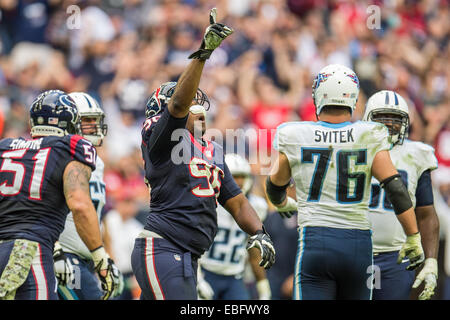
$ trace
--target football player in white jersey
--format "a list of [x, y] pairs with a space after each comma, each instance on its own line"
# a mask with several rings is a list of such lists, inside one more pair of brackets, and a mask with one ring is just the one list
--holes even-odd
[[[299, 229], [298, 249], [294, 274], [294, 299], [370, 299], [372, 290], [372, 243], [368, 209], [372, 175], [381, 181], [393, 205], [396, 215], [404, 229], [407, 236], [405, 243], [400, 251], [399, 258], [406, 256], [411, 260], [408, 268], [416, 268], [424, 261], [424, 254], [411, 199], [389, 156], [391, 146], [388, 129], [383, 124], [372, 122], [350, 122], [359, 93], [359, 82], [355, 73], [349, 68], [339, 65], [328, 65], [320, 71], [313, 84], [313, 96], [318, 122], [292, 122], [279, 125], [273, 146], [279, 151], [277, 160], [270, 175], [266, 181], [266, 192], [271, 202], [282, 212], [297, 209]], [[295, 183], [297, 202], [285, 195], [292, 176]]]
[[394, 165], [404, 181], [414, 206], [419, 229], [421, 233], [423, 246], [426, 259], [422, 270], [414, 283], [415, 272], [405, 270], [406, 263], [397, 264], [397, 256], [406, 237], [401, 226], [396, 219], [392, 206], [376, 179], [372, 177], [372, 189], [369, 207], [370, 211], [369, 217], [372, 223], [373, 237], [374, 265], [380, 269], [381, 273], [379, 284], [374, 287], [373, 300], [409, 299], [411, 287], [417, 288], [424, 280], [425, 286], [418, 299], [424, 300], [430, 299], [436, 289], [438, 273], [437, 258], [439, 239], [439, 221], [433, 205], [433, 196], [430, 172], [438, 167], [433, 147], [420, 142], [412, 141], [406, 139], [409, 127], [409, 116], [407, 103], [400, 95], [392, 91], [384, 90], [373, 94], [367, 102], [363, 120], [381, 122], [388, 127], [394, 147], [389, 153]]
[[[93, 268], [92, 257], [89, 251], [80, 238], [76, 229], [73, 218], [72, 213], [69, 213], [66, 220], [64, 230], [61, 234], [54, 251], [55, 271], [58, 281], [58, 293], [60, 298], [66, 300], [99, 300], [103, 293]], [[107, 125], [103, 123], [105, 115], [103, 110], [96, 101], [89, 94], [81, 92], [76, 92], [68, 94], [74, 101], [78, 109], [81, 118], [80, 133], [83, 137], [91, 142], [97, 148], [101, 146], [104, 138], [107, 133]], [[100, 224], [101, 213], [106, 201], [105, 188], [105, 184], [103, 179], [104, 163], [97, 155], [97, 163], [96, 170], [92, 172], [91, 177], [89, 182], [91, 198], [96, 209]], [[119, 295], [123, 289], [122, 275], [113, 263], [113, 273], [114, 281], [117, 289], [113, 292], [112, 297]]]
[[[247, 235], [237, 224], [231, 215], [222, 206], [218, 205], [217, 210], [217, 216], [218, 230], [213, 243], [209, 250], [203, 254], [200, 260], [201, 267], [198, 288], [200, 298], [207, 298], [217, 300], [246, 300], [250, 299], [250, 295], [243, 280], [244, 270], [248, 261], [255, 277], [259, 300], [267, 300], [271, 298], [271, 292], [269, 283], [266, 277], [265, 270], [259, 266], [260, 257], [254, 250], [247, 251], [245, 247], [247, 240]], [[261, 221], [264, 221], [267, 216], [268, 206], [264, 198], [249, 193], [253, 184], [250, 165], [246, 159], [237, 154], [225, 154], [225, 161], [237, 184], [248, 198], [250, 203], [257, 213]]]

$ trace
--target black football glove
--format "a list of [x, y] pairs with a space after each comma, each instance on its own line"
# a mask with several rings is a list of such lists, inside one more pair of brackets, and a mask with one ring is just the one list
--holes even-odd
[[206, 29], [200, 48], [189, 56], [189, 59], [200, 59], [204, 60], [208, 59], [212, 53], [221, 43], [227, 36], [231, 35], [234, 31], [233, 29], [220, 23], [216, 23], [217, 9], [213, 8], [210, 12], [210, 25]]
[[254, 247], [259, 248], [261, 255], [261, 260], [259, 264], [263, 268], [268, 269], [273, 265], [275, 261], [275, 251], [272, 240], [266, 231], [264, 225], [263, 228], [264, 229], [256, 231], [256, 234], [250, 237], [247, 242], [246, 249], [248, 250]]

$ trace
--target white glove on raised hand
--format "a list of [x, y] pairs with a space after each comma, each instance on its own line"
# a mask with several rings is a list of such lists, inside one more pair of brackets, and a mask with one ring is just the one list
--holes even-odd
[[290, 197], [287, 197], [287, 201], [285, 205], [281, 207], [276, 207], [277, 212], [279, 213], [282, 218], [290, 218], [296, 211], [297, 213], [297, 201]]
[[413, 270], [421, 265], [425, 258], [424, 253], [421, 242], [421, 237], [419, 231], [418, 233], [408, 236], [405, 242], [400, 250], [398, 255], [397, 264], [400, 264], [405, 256], [409, 259], [410, 263], [406, 269], [409, 270]]
[[75, 278], [75, 274], [73, 266], [69, 258], [65, 255], [61, 246], [57, 241], [54, 247], [53, 257], [54, 263], [54, 267], [55, 275], [58, 281], [58, 284], [62, 286], [67, 286], [74, 283]]
[[425, 282], [424, 290], [419, 294], [419, 300], [429, 300], [434, 294], [435, 289], [437, 285], [438, 271], [438, 266], [436, 258], [427, 258], [424, 263], [424, 266], [418, 275], [412, 287], [417, 289], [424, 280]]
[[256, 282], [256, 286], [258, 294], [259, 300], [270, 300], [271, 298], [271, 290], [270, 285], [268, 279], [264, 279]]
[[223, 40], [234, 32], [233, 29], [223, 24], [216, 22], [217, 12], [217, 8], [210, 9], [210, 24], [205, 31], [205, 32], [200, 48], [195, 52], [191, 54], [188, 58], [191, 59], [200, 59], [204, 60], [208, 59], [214, 50], [220, 45]]
[[101, 300], [108, 300], [114, 292], [116, 283], [113, 272], [114, 266], [113, 268], [114, 263], [113, 261], [106, 252], [102, 246], [92, 251], [91, 252], [94, 264], [94, 268], [100, 280], [102, 288], [105, 293]]
[[214, 291], [210, 285], [204, 278], [203, 274], [200, 267], [198, 267], [197, 278], [197, 291], [199, 300], [212, 300], [214, 295]]

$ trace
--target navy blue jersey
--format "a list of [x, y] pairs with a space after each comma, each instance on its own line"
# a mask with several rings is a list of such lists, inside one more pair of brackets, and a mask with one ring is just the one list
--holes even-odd
[[71, 161], [76, 160], [89, 166], [95, 171], [96, 151], [92, 144], [76, 134], [62, 137], [51, 136], [28, 140], [21, 138], [13, 139], [11, 138], [0, 140], [0, 239], [24, 239], [36, 241], [52, 249], [55, 242], [64, 228], [64, 223], [69, 210], [66, 203], [63, 191], [63, 175], [66, 165]]
[[151, 188], [150, 214], [147, 218], [145, 229], [155, 232], [187, 251], [199, 256], [210, 247], [217, 231], [217, 220], [216, 209], [218, 201], [222, 206], [231, 198], [241, 193], [225, 163], [222, 147], [215, 142], [195, 140], [188, 130], [184, 129], [187, 118], [179, 119], [172, 117], [167, 109], [159, 116], [146, 120], [142, 133], [142, 152], [145, 165], [145, 174]]

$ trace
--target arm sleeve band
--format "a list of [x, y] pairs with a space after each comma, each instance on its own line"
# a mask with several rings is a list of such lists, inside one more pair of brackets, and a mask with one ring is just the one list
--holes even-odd
[[287, 187], [291, 184], [289, 183], [283, 186], [279, 186], [275, 185], [271, 182], [270, 177], [267, 177], [266, 182], [266, 192], [270, 201], [275, 205], [282, 203], [286, 197], [286, 191]]
[[419, 179], [418, 182], [415, 195], [416, 197], [416, 207], [426, 206], [434, 204], [433, 193], [432, 189], [431, 174], [430, 170], [425, 170], [422, 174]]
[[396, 215], [400, 214], [413, 207], [411, 199], [409, 195], [406, 187], [402, 180], [400, 175], [396, 174], [382, 181], [381, 185], [384, 189], [389, 200], [392, 204], [394, 211]]

